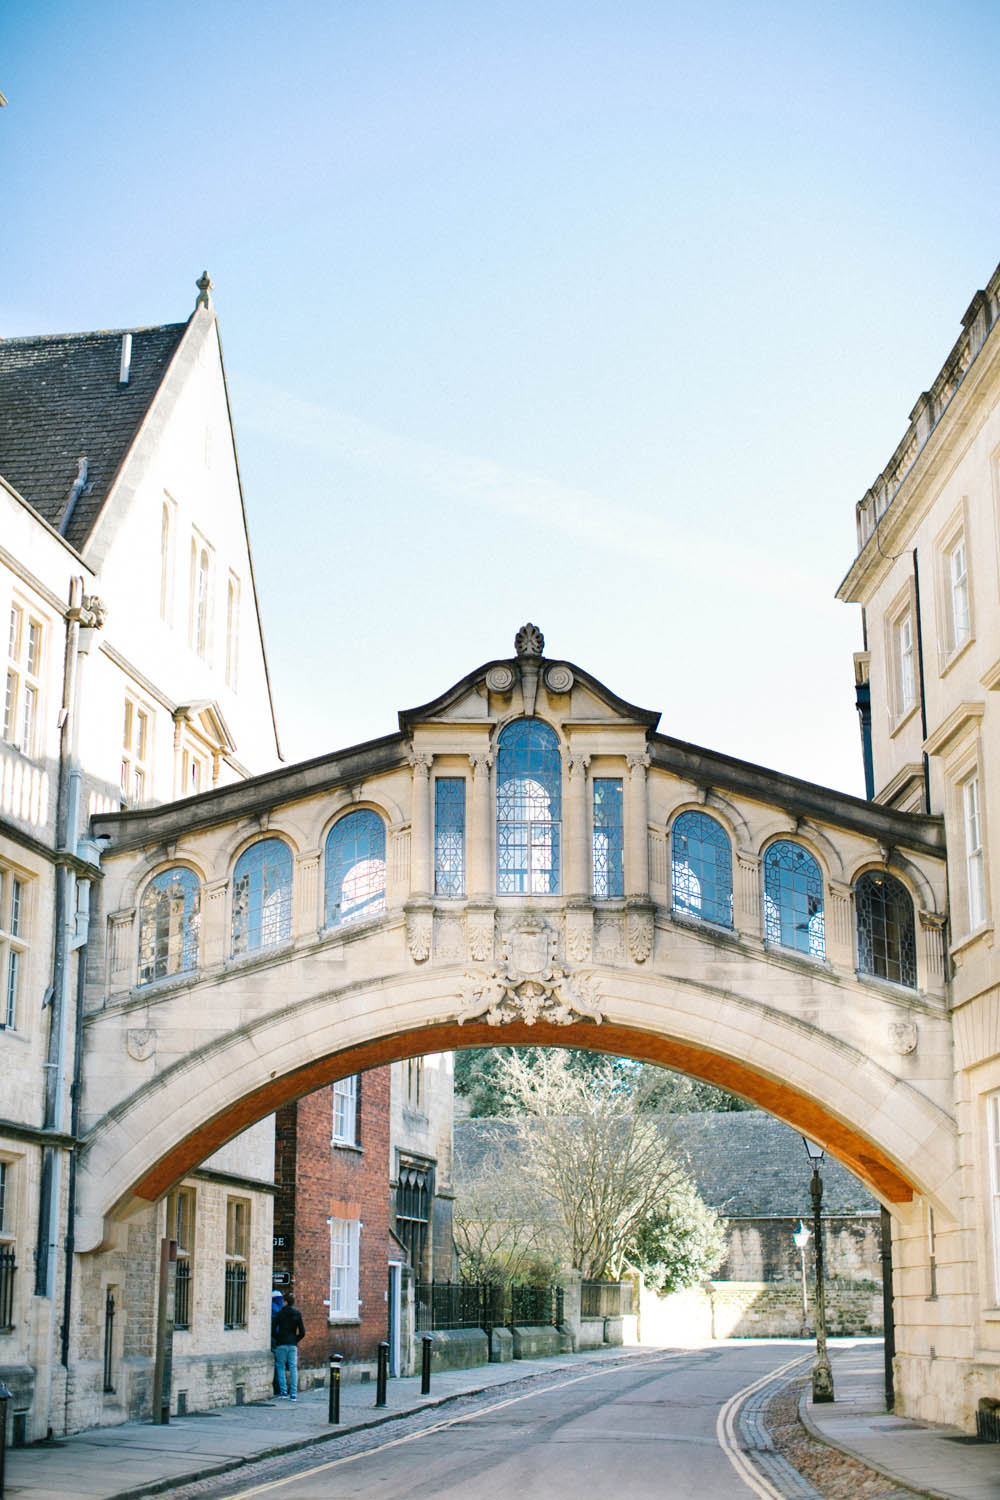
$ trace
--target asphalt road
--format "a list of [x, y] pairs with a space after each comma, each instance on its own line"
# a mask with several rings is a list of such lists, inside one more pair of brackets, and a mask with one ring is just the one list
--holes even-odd
[[743, 1500], [775, 1493], [741, 1477], [725, 1451], [729, 1440], [718, 1416], [729, 1400], [788, 1360], [788, 1349], [756, 1345], [652, 1356], [619, 1367], [524, 1382], [493, 1394], [466, 1398], [436, 1412], [423, 1412], [367, 1433], [345, 1434], [345, 1447], [318, 1446], [185, 1489], [184, 1496], [238, 1497], [269, 1496], [279, 1500], [391, 1500], [591, 1500]]

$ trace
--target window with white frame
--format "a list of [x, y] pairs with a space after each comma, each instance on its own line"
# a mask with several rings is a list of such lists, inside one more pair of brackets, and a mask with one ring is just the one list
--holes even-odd
[[15, 601], [11, 606], [8, 634], [8, 658], [5, 688], [3, 738], [28, 757], [37, 753], [37, 735], [40, 718], [41, 683], [44, 630], [43, 623]]
[[993, 1256], [993, 1293], [995, 1306], [1000, 1306], [1000, 1091], [989, 1094], [986, 1099], [990, 1182], [992, 1250]]
[[240, 607], [240, 581], [234, 574], [230, 574], [227, 587], [226, 651], [225, 666], [225, 678], [227, 685], [235, 691], [237, 687]]
[[966, 540], [963, 532], [952, 544], [946, 554], [950, 644], [952, 651], [957, 651], [971, 636], [971, 615]]
[[18, 1029], [27, 953], [25, 940], [27, 927], [27, 883], [9, 867], [0, 865], [0, 986], [0, 1029], [9, 1030]]
[[337, 1081], [333, 1085], [332, 1138], [333, 1144], [347, 1144], [354, 1145], [358, 1143], [357, 1128], [358, 1075], [351, 1076]]
[[149, 757], [151, 745], [151, 712], [130, 697], [126, 696], [124, 705], [123, 744], [121, 763], [121, 796], [123, 808], [137, 807], [145, 801], [149, 793]]
[[359, 1257], [360, 1221], [332, 1217], [329, 1221], [330, 1227], [330, 1281], [329, 1314], [331, 1320], [338, 1318], [358, 1318], [360, 1308]]
[[196, 534], [192, 538], [191, 559], [190, 626], [189, 635], [192, 649], [205, 660], [209, 656], [212, 570], [212, 555], [207, 544]]
[[979, 775], [977, 770], [960, 784], [965, 843], [968, 914], [970, 931], [976, 929], [985, 921], [986, 911], [984, 859]]
[[896, 694], [896, 705], [899, 716], [906, 715], [916, 702], [916, 680], [913, 613], [909, 607], [895, 620], [894, 629]]

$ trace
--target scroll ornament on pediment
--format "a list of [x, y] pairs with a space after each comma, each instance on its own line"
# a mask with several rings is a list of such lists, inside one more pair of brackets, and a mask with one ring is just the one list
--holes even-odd
[[461, 986], [463, 1005], [459, 1015], [459, 1024], [484, 1018], [491, 1027], [519, 1021], [530, 1026], [542, 1021], [564, 1026], [585, 1018], [599, 1025], [603, 1020], [597, 983], [593, 975], [568, 970], [555, 960], [556, 935], [542, 919], [528, 917], [504, 934], [503, 956], [497, 966], [466, 974]]

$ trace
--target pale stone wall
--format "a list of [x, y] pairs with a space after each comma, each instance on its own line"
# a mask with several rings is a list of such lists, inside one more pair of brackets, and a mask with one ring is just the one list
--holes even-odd
[[[717, 1338], [797, 1338], [802, 1336], [801, 1292], [794, 1283], [713, 1281], [701, 1286], [663, 1296], [643, 1286], [640, 1297], [639, 1342], [652, 1346], [690, 1345]], [[827, 1327], [830, 1335], [872, 1336], [883, 1332], [881, 1284], [831, 1279], [826, 1286]]]

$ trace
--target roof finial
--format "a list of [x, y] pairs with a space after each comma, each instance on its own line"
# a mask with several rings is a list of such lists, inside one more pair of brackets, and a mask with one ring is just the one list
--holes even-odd
[[205, 270], [195, 283], [199, 290], [199, 295], [196, 302], [196, 308], [203, 306], [210, 311], [212, 304], [210, 294], [214, 284]]
[[518, 631], [515, 638], [515, 651], [518, 658], [541, 656], [544, 650], [544, 637], [537, 626], [529, 622]]

